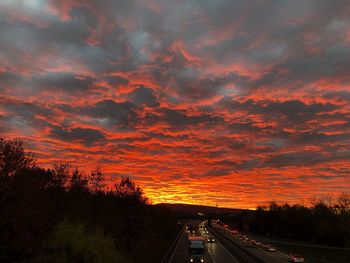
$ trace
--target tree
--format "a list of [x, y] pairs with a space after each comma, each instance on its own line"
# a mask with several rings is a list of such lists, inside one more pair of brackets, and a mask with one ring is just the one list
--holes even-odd
[[344, 193], [340, 196], [339, 196], [337, 205], [335, 206], [343, 213], [350, 212], [350, 194], [346, 194]]
[[22, 172], [26, 169], [33, 168], [35, 165], [35, 160], [32, 153], [26, 152], [24, 149], [23, 142], [19, 140], [5, 140], [0, 137], [0, 178], [9, 176], [13, 176], [14, 174]]
[[57, 225], [54, 230], [48, 243], [47, 252], [46, 256], [41, 257], [39, 261], [46, 262], [58, 262], [63, 263], [67, 262], [98, 263], [124, 263], [131, 262], [117, 250], [114, 244], [114, 240], [103, 232], [100, 228], [93, 229], [89, 231], [85, 226], [79, 223], [73, 223], [65, 221]]
[[54, 163], [52, 171], [54, 177], [53, 180], [54, 186], [59, 187], [65, 187], [67, 184], [68, 180], [70, 176], [71, 165], [67, 163], [63, 162], [58, 162], [60, 163]]
[[124, 199], [128, 199], [137, 201], [141, 203], [146, 203], [148, 198], [144, 197], [144, 195], [142, 189], [138, 186], [137, 186], [131, 181], [129, 177], [122, 177], [120, 182], [115, 184], [115, 193], [117, 197]]
[[80, 190], [87, 189], [88, 185], [88, 180], [84, 174], [84, 172], [76, 167], [73, 171], [69, 181], [69, 189], [72, 190]]
[[93, 192], [101, 192], [103, 189], [105, 185], [104, 182], [104, 177], [102, 171], [100, 167], [97, 167], [96, 170], [95, 170], [91, 172], [90, 181], [90, 188], [91, 188]]

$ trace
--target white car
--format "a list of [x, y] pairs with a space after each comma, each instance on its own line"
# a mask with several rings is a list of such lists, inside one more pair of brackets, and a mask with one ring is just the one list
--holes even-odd
[[209, 236], [207, 240], [208, 243], [215, 243], [215, 241], [214, 237]]
[[276, 249], [273, 245], [267, 244], [268, 245], [264, 246], [265, 249], [270, 252], [275, 252], [276, 250]]

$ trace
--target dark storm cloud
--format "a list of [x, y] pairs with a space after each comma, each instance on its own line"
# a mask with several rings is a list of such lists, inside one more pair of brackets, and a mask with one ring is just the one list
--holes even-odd
[[50, 25], [46, 28], [39, 28], [37, 33], [41, 40], [59, 48], [63, 46], [67, 47], [85, 47], [87, 38], [91, 35], [91, 29], [97, 27], [98, 23], [97, 19], [89, 10], [82, 8], [75, 8], [70, 11], [71, 19], [66, 21], [56, 20], [51, 21]]
[[114, 76], [108, 76], [110, 77], [105, 77], [104, 80], [108, 82], [112, 87], [124, 86], [125, 84], [125, 86], [129, 84], [129, 81], [126, 79], [122, 77]]
[[272, 167], [280, 167], [295, 166], [312, 165], [329, 162], [337, 160], [338, 161], [342, 161], [350, 159], [350, 151], [346, 150], [345, 151], [341, 150], [337, 151], [320, 153], [320, 152], [309, 151], [295, 152], [276, 155], [277, 156], [267, 159], [261, 166]]
[[49, 117], [54, 115], [53, 111], [49, 108], [42, 106], [37, 103], [30, 103], [18, 101], [9, 100], [9, 101], [4, 100], [0, 100], [0, 103], [3, 104], [8, 111], [14, 114], [19, 115], [30, 117], [32, 117], [36, 115], [40, 115]]
[[207, 125], [220, 123], [224, 120], [222, 118], [214, 116], [207, 114], [193, 115], [189, 115], [186, 111], [180, 110], [169, 109], [163, 108], [165, 109], [161, 109], [161, 111], [163, 115], [163, 120], [174, 128], [188, 126], [190, 125], [207, 124]]
[[112, 100], [103, 100], [93, 105], [80, 108], [79, 111], [82, 114], [97, 118], [106, 119], [108, 125], [120, 127], [131, 127], [136, 124], [138, 119], [138, 115], [136, 111], [136, 106], [129, 102], [121, 102], [119, 103]]
[[[36, 129], [40, 128], [41, 129], [51, 125], [50, 124], [47, 118], [53, 118], [55, 115], [54, 111], [48, 107], [42, 105], [37, 102], [31, 102], [31, 103], [23, 101], [6, 98], [0, 98], [0, 111], [2, 107], [6, 113], [2, 118], [7, 121], [21, 127], [28, 125], [30, 127]], [[45, 118], [46, 120], [42, 119]]]
[[80, 76], [74, 75], [70, 73], [51, 73], [44, 75], [34, 76], [31, 83], [34, 89], [51, 90], [55, 91], [57, 90], [64, 91], [68, 93], [76, 93], [74, 92], [82, 93], [86, 93], [90, 90], [96, 88], [94, 85], [95, 79], [90, 77], [84, 76]]
[[90, 35], [89, 25], [82, 15], [77, 15], [74, 19], [67, 21], [61, 21], [51, 17], [49, 19], [48, 26], [37, 26], [25, 21], [13, 21], [9, 22], [8, 15], [4, 14], [0, 28], [2, 39], [0, 46], [2, 50], [8, 51], [4, 55], [7, 63], [16, 63], [23, 62], [28, 63], [22, 55], [28, 52], [33, 52], [32, 55], [49, 52], [56, 50], [65, 49], [67, 50], [73, 47], [82, 47], [86, 45], [84, 40]]
[[82, 144], [86, 146], [92, 146], [105, 140], [106, 138], [104, 134], [100, 131], [95, 129], [87, 128], [73, 128], [69, 129], [56, 126], [52, 128], [49, 135], [54, 138], [64, 141], [69, 142], [77, 142]]
[[136, 105], [145, 105], [151, 107], [156, 107], [160, 105], [160, 104], [157, 97], [155, 93], [152, 89], [145, 87], [141, 86], [130, 93], [128, 95], [129, 99]]
[[[330, 103], [313, 103], [307, 104], [300, 100], [275, 101], [269, 100], [262, 100], [258, 101], [248, 100], [241, 102], [228, 97], [224, 97], [215, 105], [220, 108], [223, 107], [231, 112], [240, 111], [249, 114], [256, 114], [260, 115], [267, 120], [271, 119], [285, 123], [290, 122], [297, 124], [302, 124], [308, 120], [323, 118], [334, 111], [341, 109], [341, 106]], [[230, 126], [234, 129], [243, 130], [245, 125], [248, 130], [254, 131], [260, 129], [253, 124], [255, 123], [235, 123]], [[335, 119], [336, 117], [343, 118], [341, 115], [332, 115], [331, 119]]]
[[236, 169], [237, 169], [241, 170], [240, 169], [244, 170], [246, 169], [248, 170], [256, 168], [260, 166], [261, 164], [261, 160], [256, 158], [253, 159], [247, 160], [243, 162], [238, 165], [237, 165]]
[[227, 125], [228, 130], [232, 131], [234, 133], [252, 133], [254, 134], [262, 132], [265, 129], [254, 126], [256, 124], [252, 121], [248, 121], [246, 122], [238, 122], [232, 123]]
[[347, 133], [343, 134], [330, 134], [328, 135], [323, 133], [313, 132], [305, 132], [300, 134], [299, 133], [297, 140], [298, 143], [319, 144], [329, 143], [333, 143], [337, 142], [344, 143], [350, 140], [350, 134]]
[[228, 175], [232, 173], [232, 169], [228, 169], [224, 168], [222, 169], [214, 169], [210, 170], [207, 172], [203, 174], [200, 174], [200, 177], [213, 177], [224, 176]]
[[332, 91], [328, 92], [323, 96], [327, 99], [331, 99], [350, 101], [350, 92], [346, 91]]
[[201, 73], [197, 72], [198, 78], [190, 74], [190, 75], [184, 77], [180, 76], [177, 78], [178, 92], [179, 95], [184, 98], [191, 98], [192, 100], [205, 99], [211, 98], [218, 95], [222, 93], [226, 85], [233, 84], [244, 89], [248, 84], [250, 80], [247, 78], [234, 73], [225, 75], [217, 76], [206, 76], [200, 77]]
[[316, 164], [322, 162], [324, 162], [328, 160], [327, 156], [321, 153], [317, 153], [313, 152], [309, 151], [311, 152], [301, 152], [291, 153], [281, 154], [269, 159], [263, 164], [264, 166], [273, 167], [297, 166], [308, 164], [309, 165]]
[[327, 78], [334, 80], [340, 80], [345, 83], [349, 83], [350, 79], [348, 75], [348, 69], [350, 66], [349, 60], [347, 59], [350, 55], [350, 47], [340, 44], [328, 48], [321, 53], [311, 56], [307, 54], [303, 58], [295, 57], [291, 57], [290, 59], [276, 65], [267, 73], [251, 85], [252, 88], [258, 88], [262, 86], [278, 87], [285, 85], [289, 86], [289, 90], [295, 90], [303, 88], [305, 84], [320, 80]]
[[22, 77], [17, 74], [9, 69], [0, 72], [0, 88], [6, 86], [14, 85], [14, 84], [22, 79]]
[[278, 115], [280, 114], [286, 116], [290, 120], [299, 121], [304, 121], [308, 119], [312, 119], [317, 118], [318, 113], [324, 113], [333, 111], [340, 108], [339, 106], [327, 103], [327, 104], [316, 103], [310, 104], [306, 104], [301, 101], [297, 100], [281, 102], [268, 102], [266, 106], [262, 104], [255, 112], [262, 113], [269, 115]]
[[[176, 5], [168, 1], [158, 5], [173, 7], [174, 12], [168, 13], [171, 9], [164, 9], [164, 13], [157, 13], [145, 8], [139, 8], [135, 2], [125, 3], [98, 3], [90, 0], [84, 4], [73, 1], [63, 5], [51, 0], [52, 5], [62, 12], [69, 14], [69, 19], [62, 20], [56, 17], [46, 16], [48, 26], [40, 27], [21, 21], [10, 23], [6, 21], [2, 31], [3, 40], [1, 45], [3, 50], [13, 51], [11, 61], [20, 60], [15, 50], [30, 50], [36, 53], [42, 51], [59, 52], [63, 59], [77, 59], [95, 72], [130, 71], [145, 63], [156, 63], [148, 73], [153, 75], [163, 83], [172, 82], [172, 89], [176, 89], [182, 98], [200, 99], [209, 98], [221, 93], [223, 86], [231, 83], [242, 88], [246, 91], [262, 85], [288, 83], [298, 79], [307, 82], [325, 76], [347, 75], [342, 69], [348, 68], [349, 50], [347, 46], [320, 41], [313, 43], [315, 47], [326, 50], [314, 56], [293, 57], [296, 51], [302, 56], [307, 53], [307, 47], [300, 46], [307, 31], [323, 33], [324, 39], [334, 39], [334, 43], [344, 40], [328, 36], [332, 33], [342, 37], [345, 26], [347, 5], [345, 1], [313, 1], [293, 3], [284, 1], [271, 3], [245, 3], [241, 1], [222, 1], [218, 2], [202, 1], [190, 1], [186, 6]], [[200, 57], [206, 58], [209, 52], [211, 58], [217, 62], [236, 60], [243, 61], [247, 60], [255, 63], [278, 62], [271, 70], [261, 78], [254, 81], [243, 81], [242, 85], [238, 85], [244, 77], [239, 74], [230, 77], [213, 75], [203, 76], [202, 71], [198, 69], [201, 65], [191, 63], [182, 53], [181, 49], [172, 49], [172, 45], [180, 36], [184, 37], [184, 48], [189, 47], [192, 52]], [[224, 41], [208, 45], [203, 48], [196, 49], [190, 48], [204, 37], [212, 36], [208, 29], [230, 32], [230, 27], [238, 29], [227, 35]], [[157, 51], [174, 57], [168, 61], [150, 61], [148, 55], [143, 50], [150, 52]], [[92, 46], [86, 42], [94, 36], [99, 44]], [[284, 70], [288, 70], [287, 76], [276, 73]], [[114, 33], [104, 34], [108, 27]], [[194, 22], [193, 16], [197, 17], [200, 22]], [[127, 31], [129, 26], [134, 28], [132, 32]], [[323, 16], [330, 11], [333, 16]], [[281, 56], [289, 58], [280, 61]], [[181, 23], [188, 25], [185, 29]], [[138, 20], [132, 15], [138, 15]], [[217, 15], [227, 13], [231, 15]], [[107, 27], [106, 20], [110, 22]]]

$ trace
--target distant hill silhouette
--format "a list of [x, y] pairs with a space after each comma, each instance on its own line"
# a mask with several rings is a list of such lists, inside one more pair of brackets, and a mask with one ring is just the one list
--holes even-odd
[[229, 213], [232, 214], [236, 214], [241, 212], [245, 210], [243, 209], [229, 208], [225, 208], [209, 206], [200, 205], [184, 204], [163, 203], [159, 203], [161, 204], [156, 204], [156, 206], [160, 206], [165, 207], [175, 212], [196, 213], [215, 214], [215, 213], [220, 214], [225, 214]]

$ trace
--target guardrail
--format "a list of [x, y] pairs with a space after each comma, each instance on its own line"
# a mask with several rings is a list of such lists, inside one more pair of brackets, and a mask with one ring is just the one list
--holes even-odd
[[178, 241], [179, 241], [184, 232], [185, 227], [184, 225], [181, 229], [181, 230], [173, 242], [164, 256], [161, 262], [162, 263], [170, 263], [176, 251], [177, 247], [179, 243]]

